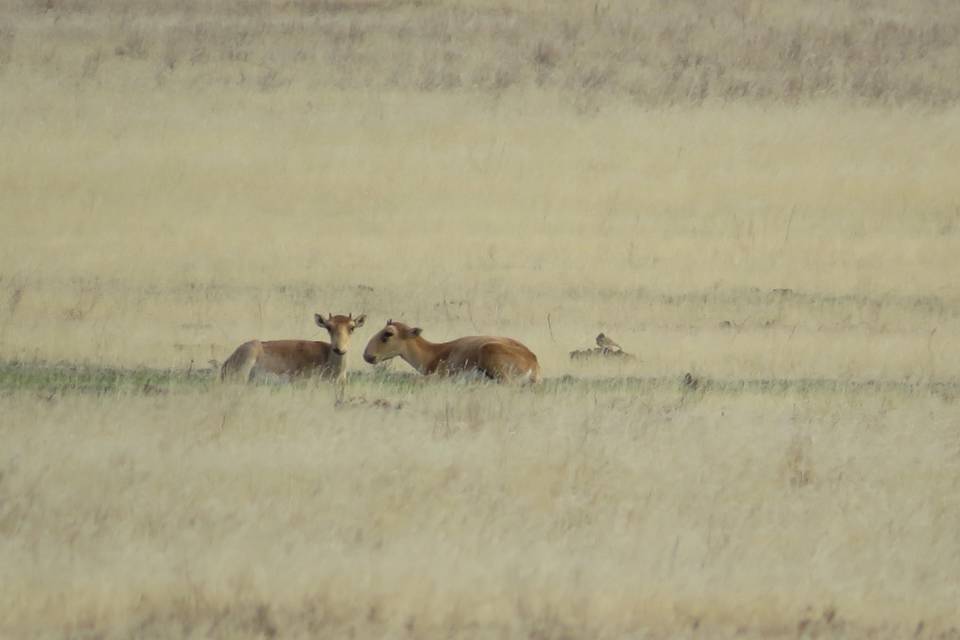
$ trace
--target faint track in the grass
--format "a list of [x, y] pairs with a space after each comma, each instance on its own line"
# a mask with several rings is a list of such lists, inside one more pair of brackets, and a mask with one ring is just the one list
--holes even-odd
[[[870, 380], [815, 378], [726, 379], [677, 374], [657, 376], [579, 376], [567, 375], [548, 377], [532, 392], [542, 394], [572, 391], [623, 394], [674, 390], [688, 398], [731, 394], [776, 395], [799, 394], [869, 395], [926, 393], [950, 401], [960, 400], [960, 380]], [[152, 395], [180, 391], [203, 391], [218, 385], [215, 369], [181, 369], [125, 368], [69, 363], [0, 361], [0, 392], [33, 391], [44, 393], [89, 393], [102, 395], [116, 393]], [[375, 386], [385, 390], [412, 392], [441, 385], [462, 386], [494, 385], [488, 382], [464, 381], [453, 379], [432, 380], [410, 373], [353, 371], [348, 378], [348, 384], [359, 388]], [[300, 381], [295, 384], [306, 389], [314, 386], [308, 381]]]
[[951, 400], [960, 397], [960, 381], [954, 380], [929, 381], [891, 380], [848, 380], [824, 378], [736, 379], [713, 379], [703, 377], [691, 380], [683, 376], [647, 377], [626, 376], [622, 377], [554, 379], [546, 381], [561, 385], [567, 383], [590, 388], [616, 390], [675, 387], [687, 394], [767, 394], [771, 395], [828, 393], [837, 394], [858, 394], [911, 393], [926, 392]]

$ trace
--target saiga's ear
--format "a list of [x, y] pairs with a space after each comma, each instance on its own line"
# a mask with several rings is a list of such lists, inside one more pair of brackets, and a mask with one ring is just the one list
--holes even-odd
[[315, 321], [318, 326], [325, 328], [327, 328], [327, 324], [322, 315], [323, 314], [315, 313]]
[[419, 337], [420, 336], [422, 332], [422, 328], [418, 327], [415, 327], [410, 330], [411, 335], [415, 337]]
[[364, 325], [366, 317], [365, 314], [360, 314], [354, 319], [354, 323], [356, 327], [361, 327]]

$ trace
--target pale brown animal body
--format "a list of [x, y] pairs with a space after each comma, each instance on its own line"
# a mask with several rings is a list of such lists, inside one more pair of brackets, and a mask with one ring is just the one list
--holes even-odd
[[461, 373], [478, 372], [491, 379], [505, 382], [536, 383], [540, 381], [541, 371], [536, 357], [525, 345], [511, 338], [487, 336], [470, 336], [442, 343], [432, 343], [421, 337], [421, 328], [412, 328], [402, 323], [390, 320], [384, 328], [370, 339], [364, 352], [364, 359], [372, 365], [399, 356], [423, 375], [448, 375]]
[[309, 377], [313, 375], [342, 382], [346, 375], [346, 356], [353, 330], [364, 324], [365, 315], [354, 318], [350, 315], [329, 315], [326, 319], [320, 314], [315, 314], [315, 322], [329, 332], [331, 342], [299, 340], [281, 340], [269, 341], [251, 340], [240, 345], [224, 363], [221, 369], [221, 380], [248, 381], [262, 374], [269, 374], [288, 377]]

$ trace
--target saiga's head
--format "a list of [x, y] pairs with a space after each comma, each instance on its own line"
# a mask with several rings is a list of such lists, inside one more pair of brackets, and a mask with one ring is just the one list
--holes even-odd
[[412, 328], [405, 324], [389, 320], [384, 328], [373, 336], [366, 346], [363, 356], [365, 361], [372, 364], [388, 360], [403, 353], [406, 342], [420, 336], [423, 329], [416, 327]]
[[328, 314], [327, 319], [318, 313], [315, 317], [316, 324], [329, 332], [331, 347], [334, 353], [341, 356], [345, 355], [349, 346], [353, 331], [358, 327], [363, 326], [365, 319], [365, 315], [361, 314], [355, 318], [350, 314], [346, 316]]

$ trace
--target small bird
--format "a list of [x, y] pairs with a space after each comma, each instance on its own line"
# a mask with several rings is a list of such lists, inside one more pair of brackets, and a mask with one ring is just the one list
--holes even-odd
[[596, 338], [597, 345], [603, 349], [610, 350], [622, 351], [622, 347], [603, 333], [600, 333]]

